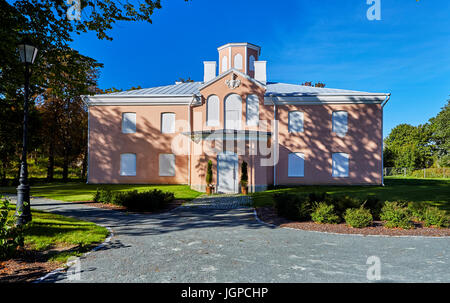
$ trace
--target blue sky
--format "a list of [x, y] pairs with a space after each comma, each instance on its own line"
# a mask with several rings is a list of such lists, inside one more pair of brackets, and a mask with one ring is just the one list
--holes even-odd
[[163, 8], [154, 14], [152, 23], [117, 23], [111, 33], [113, 41], [99, 41], [93, 33], [75, 36], [72, 46], [84, 54], [92, 57], [105, 64], [99, 82], [101, 88], [115, 87], [125, 89], [138, 85], [148, 87], [171, 84], [181, 77], [201, 81], [203, 77], [203, 60], [218, 60], [217, 47], [228, 42], [250, 42], [262, 46], [261, 60], [268, 60], [268, 80], [299, 84], [308, 81], [322, 81], [327, 87], [376, 92], [390, 92], [393, 96], [385, 108], [384, 136], [399, 123], [421, 124], [437, 114], [450, 96], [450, 0], [381, 0], [381, 21], [370, 21], [365, 17], [368, 6], [365, 0], [293, 0], [285, 1], [249, 0], [194, 0], [187, 2], [180, 0], [162, 0]]

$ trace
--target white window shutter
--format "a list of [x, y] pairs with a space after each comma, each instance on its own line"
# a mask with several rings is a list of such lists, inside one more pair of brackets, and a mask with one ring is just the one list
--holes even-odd
[[345, 136], [348, 130], [348, 113], [345, 111], [334, 111], [332, 115], [332, 122], [333, 126], [332, 127], [332, 131], [335, 132], [338, 136], [343, 137]]
[[289, 118], [288, 124], [289, 132], [302, 132], [304, 131], [303, 124], [303, 119], [304, 117], [303, 112], [297, 111], [291, 111], [290, 110], [288, 120]]
[[348, 177], [349, 173], [349, 155], [345, 153], [333, 153], [332, 158], [332, 176], [335, 177]]
[[126, 153], [128, 154], [121, 154], [120, 157], [120, 175], [123, 176], [136, 176], [136, 154]]
[[160, 154], [159, 157], [159, 176], [175, 176], [175, 155], [173, 154]]
[[257, 95], [249, 95], [247, 98], [246, 102], [247, 106], [246, 111], [247, 118], [246, 116], [247, 121], [247, 125], [251, 125], [253, 126], [258, 125], [259, 117], [259, 99]]
[[290, 153], [288, 156], [288, 177], [304, 177], [304, 154], [302, 153]]
[[254, 61], [255, 63], [255, 58], [252, 54], [249, 58], [249, 71], [253, 71], [255, 70], [255, 66]]
[[213, 96], [208, 97], [207, 102], [207, 125], [210, 126], [219, 126], [219, 112], [220, 104], [218, 96], [213, 95]]
[[234, 68], [238, 69], [242, 69], [243, 67], [243, 59], [241, 54], [236, 54], [234, 58]]
[[175, 113], [163, 113], [161, 116], [161, 132], [164, 133], [175, 133]]
[[223, 73], [228, 70], [228, 60], [227, 56], [223, 56], [225, 57], [222, 57], [221, 73]]
[[122, 116], [122, 133], [126, 134], [131, 133], [135, 133], [136, 131], [136, 113], [123, 113]]

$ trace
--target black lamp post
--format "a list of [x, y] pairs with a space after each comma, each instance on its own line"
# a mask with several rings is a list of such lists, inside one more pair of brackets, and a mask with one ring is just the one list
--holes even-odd
[[24, 99], [24, 113], [23, 136], [23, 144], [19, 182], [17, 189], [16, 221], [16, 224], [19, 226], [31, 221], [30, 198], [30, 187], [28, 181], [27, 156], [28, 118], [28, 107], [29, 89], [30, 69], [30, 65], [33, 64], [37, 54], [38, 49], [26, 40], [24, 40], [18, 47], [21, 62], [25, 64], [25, 76]]

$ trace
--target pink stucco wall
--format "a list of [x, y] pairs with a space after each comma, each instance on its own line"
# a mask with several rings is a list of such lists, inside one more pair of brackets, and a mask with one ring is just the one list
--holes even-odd
[[[277, 184], [382, 184], [382, 110], [380, 104], [354, 104], [352, 105], [285, 105], [277, 107], [277, 114], [279, 122], [279, 140], [280, 160], [277, 166]], [[343, 152], [349, 154], [349, 177], [332, 177], [332, 153]], [[302, 152], [305, 156], [305, 166], [304, 177], [288, 177], [288, 156], [289, 152]], [[345, 137], [341, 138], [332, 132], [332, 111], [348, 111], [348, 131]], [[293, 110], [303, 111], [304, 115], [304, 132], [298, 133], [288, 133], [288, 112]]]
[[[168, 112], [175, 112], [177, 120], [188, 120], [188, 111], [187, 106], [175, 106], [90, 106], [89, 111], [89, 183], [143, 183], [166, 184], [188, 184], [188, 156], [176, 155], [176, 172], [174, 177], [159, 177], [159, 153], [172, 153], [171, 144], [172, 140], [179, 132], [172, 134], [161, 134], [161, 113]], [[121, 153], [136, 153], [137, 176], [120, 176], [120, 157]], [[121, 129], [122, 121], [122, 115], [126, 112], [136, 112], [136, 133], [128, 134], [123, 134]]]

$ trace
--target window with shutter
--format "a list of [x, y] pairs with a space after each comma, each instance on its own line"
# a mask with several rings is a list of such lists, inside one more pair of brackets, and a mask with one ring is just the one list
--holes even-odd
[[335, 177], [348, 177], [349, 173], [349, 155], [345, 153], [333, 153], [332, 156], [332, 176]]
[[131, 133], [135, 133], [136, 131], [136, 113], [123, 113], [122, 116], [122, 133], [126, 134]]
[[288, 177], [304, 177], [304, 155], [303, 153], [299, 153], [295, 152], [297, 153], [290, 153], [288, 156]]
[[303, 112], [297, 111], [290, 111], [289, 114], [288, 121], [288, 126], [289, 132], [302, 132], [304, 131], [303, 124]]
[[219, 111], [220, 105], [219, 99], [217, 96], [213, 95], [207, 98], [207, 125], [210, 126], [219, 126]]
[[173, 154], [160, 154], [159, 157], [159, 176], [175, 176], [175, 155]]
[[249, 125], [253, 126], [258, 125], [259, 117], [259, 100], [257, 95], [250, 95], [248, 96], [247, 97], [246, 104], [247, 106], [246, 111], [246, 115], [247, 125]]
[[332, 131], [336, 133], [338, 136], [343, 137], [345, 136], [348, 130], [348, 113], [345, 111], [334, 111], [332, 115]]
[[161, 132], [170, 134], [171, 133], [175, 133], [175, 113], [162, 113], [161, 118]]
[[136, 176], [136, 154], [128, 153], [124, 154], [120, 154], [120, 175], [123, 176]]

